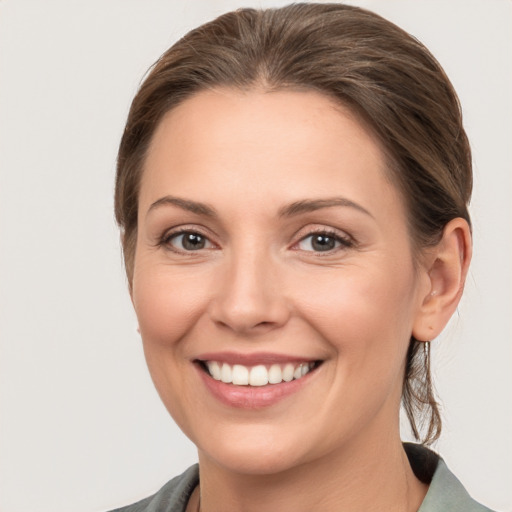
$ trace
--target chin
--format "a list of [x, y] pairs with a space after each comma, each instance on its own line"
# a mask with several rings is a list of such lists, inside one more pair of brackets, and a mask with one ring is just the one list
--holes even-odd
[[215, 464], [222, 467], [226, 470], [233, 473], [258, 476], [267, 475], [272, 475], [284, 472], [298, 466], [301, 462], [295, 457], [288, 456], [274, 450], [269, 450], [265, 452], [261, 450], [255, 449], [240, 450], [231, 448], [222, 447], [205, 454], [199, 449], [199, 458], [201, 462], [204, 457], [212, 460]]
[[270, 432], [264, 427], [239, 427], [236, 432], [225, 433], [216, 437], [214, 433], [203, 443], [197, 443], [200, 461], [207, 459], [229, 471], [241, 474], [256, 475], [267, 475], [280, 473], [288, 470], [304, 462], [307, 454], [298, 447], [304, 447], [304, 442], [296, 442], [295, 436], [281, 433]]

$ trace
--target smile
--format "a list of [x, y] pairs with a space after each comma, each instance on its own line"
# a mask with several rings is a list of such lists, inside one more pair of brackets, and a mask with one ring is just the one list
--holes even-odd
[[287, 397], [291, 397], [316, 380], [316, 375], [325, 361], [321, 359], [306, 358], [288, 355], [262, 352], [249, 354], [223, 352], [204, 354], [193, 360], [199, 376], [207, 390], [218, 400], [225, 405], [239, 409], [255, 410], [276, 405]]
[[230, 364], [223, 362], [209, 360], [200, 362], [203, 369], [214, 379], [218, 381], [236, 386], [246, 386], [259, 387], [266, 386], [270, 384], [279, 384], [301, 379], [317, 366], [318, 363], [314, 361], [308, 361], [297, 363], [290, 362], [282, 364], [276, 364], [268, 365], [260, 364], [252, 366], [247, 366], [240, 364]]

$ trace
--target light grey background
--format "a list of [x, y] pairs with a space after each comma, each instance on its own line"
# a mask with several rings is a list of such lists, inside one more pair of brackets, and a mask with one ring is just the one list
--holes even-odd
[[[260, 6], [283, 5], [283, 1], [50, 0], [0, 0], [0, 431], [0, 512], [95, 512], [130, 502], [149, 494], [196, 459], [193, 446], [177, 429], [160, 403], [147, 372], [125, 283], [112, 207], [113, 182], [116, 150], [131, 99], [146, 68], [173, 42], [191, 28], [227, 10], [244, 5]], [[474, 497], [499, 510], [512, 510], [512, 178], [511, 167], [512, 123], [512, 3], [507, 0], [371, 0], [351, 2], [381, 13], [425, 42], [446, 69], [460, 95], [475, 161], [475, 191], [473, 203], [475, 257], [462, 306], [445, 334], [434, 342], [434, 364], [438, 391], [442, 398], [445, 429], [437, 448]]]

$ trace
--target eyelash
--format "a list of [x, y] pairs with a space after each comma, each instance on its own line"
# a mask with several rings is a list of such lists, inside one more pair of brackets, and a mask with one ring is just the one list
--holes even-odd
[[164, 233], [159, 242], [158, 245], [164, 247], [169, 250], [176, 253], [181, 254], [185, 254], [190, 255], [195, 252], [200, 252], [200, 250], [194, 251], [193, 250], [179, 249], [171, 245], [172, 240], [185, 235], [194, 235], [200, 237], [210, 244], [215, 245], [211, 242], [210, 238], [197, 229], [191, 229], [183, 228], [176, 231], [168, 232]]
[[355, 244], [354, 240], [350, 236], [346, 235], [340, 235], [340, 233], [334, 230], [330, 229], [323, 228], [319, 228], [311, 231], [305, 236], [301, 237], [299, 241], [295, 243], [293, 247], [295, 247], [309, 238], [316, 236], [323, 236], [327, 238], [333, 239], [338, 246], [328, 250], [324, 251], [304, 251], [315, 253], [316, 256], [320, 256], [324, 254], [329, 255], [338, 250], [348, 249], [354, 246]]
[[[323, 236], [327, 238], [333, 239], [338, 246], [324, 251], [314, 251], [304, 250], [299, 248], [294, 250], [317, 254], [319, 256], [323, 254], [327, 255], [342, 249], [349, 249], [355, 245], [355, 241], [348, 235], [342, 236], [336, 231], [331, 229], [319, 228], [308, 232], [305, 236], [301, 237], [292, 247], [292, 249], [296, 247], [309, 238], [316, 236]], [[172, 240], [185, 235], [194, 235], [200, 237], [213, 246], [216, 246], [209, 238], [200, 231], [195, 229], [188, 229], [184, 228], [176, 231], [164, 233], [157, 245], [162, 246], [175, 253], [191, 255], [195, 252], [211, 249], [211, 247], [198, 249], [198, 251], [175, 248], [171, 243]]]

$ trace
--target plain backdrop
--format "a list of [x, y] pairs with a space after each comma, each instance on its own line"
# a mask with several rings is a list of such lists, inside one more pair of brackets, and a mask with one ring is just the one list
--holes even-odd
[[[241, 6], [278, 6], [282, 1], [45, 0], [0, 0], [0, 512], [99, 512], [147, 496], [196, 460], [194, 447], [176, 427], [159, 401], [147, 372], [126, 287], [112, 205], [116, 151], [131, 100], [146, 69], [173, 42], [191, 28], [223, 12]], [[501, 511], [512, 510], [512, 121], [512, 3], [507, 0], [363, 0], [351, 2], [377, 11], [422, 40], [440, 60], [459, 93], [474, 154], [475, 188], [471, 209], [474, 220], [474, 259], [464, 298], [458, 312], [445, 333], [433, 343], [436, 385], [443, 404], [444, 434], [435, 447], [475, 498]]]

